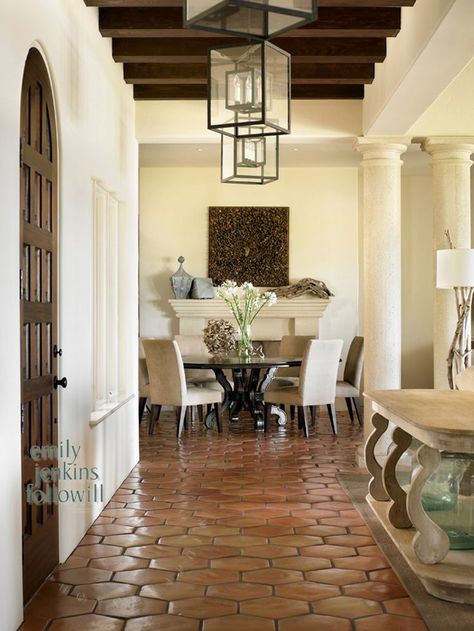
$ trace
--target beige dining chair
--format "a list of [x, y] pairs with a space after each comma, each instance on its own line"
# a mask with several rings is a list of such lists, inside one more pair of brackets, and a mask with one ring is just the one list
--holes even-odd
[[474, 391], [474, 366], [465, 369], [456, 375], [454, 379], [455, 385], [457, 389], [461, 390], [470, 391]]
[[150, 383], [149, 387], [150, 391], [151, 411], [149, 429], [149, 434], [153, 434], [154, 426], [158, 422], [162, 406], [167, 405], [178, 407], [177, 437], [181, 437], [185, 425], [186, 409], [190, 406], [214, 405], [218, 431], [222, 432], [221, 421], [221, 405], [223, 396], [221, 391], [204, 387], [196, 388], [187, 384], [181, 355], [177, 342], [170, 340], [151, 339], [143, 341]]
[[305, 437], [309, 436], [308, 421], [308, 409], [316, 406], [327, 405], [333, 434], [337, 434], [337, 423], [335, 407], [336, 383], [339, 363], [343, 343], [342, 339], [327, 340], [311, 339], [307, 343], [300, 371], [299, 382], [297, 386], [286, 386], [269, 390], [264, 393], [265, 413], [265, 421], [264, 426], [266, 431], [270, 419], [272, 405], [295, 405], [298, 409], [298, 417], [299, 425], [303, 427]]
[[336, 398], [344, 397], [352, 424], [354, 420], [352, 405], [354, 406], [359, 424], [363, 423], [360, 402], [360, 390], [363, 371], [364, 355], [364, 338], [361, 336], [355, 336], [352, 341], [349, 350], [344, 371], [343, 380], [336, 383]]
[[[183, 335], [179, 334], [174, 338], [177, 343], [182, 356], [206, 356], [210, 355], [201, 335]], [[199, 369], [185, 369], [185, 374], [187, 383], [199, 386], [208, 384], [216, 381], [215, 373], [211, 370]]]

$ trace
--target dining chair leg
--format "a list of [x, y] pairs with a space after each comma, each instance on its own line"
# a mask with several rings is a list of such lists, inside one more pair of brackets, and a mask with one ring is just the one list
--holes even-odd
[[204, 421], [204, 407], [203, 405], [199, 405], [198, 408], [198, 418], [200, 423], [202, 424]]
[[272, 404], [270, 403], [265, 403], [264, 408], [264, 432], [266, 432], [270, 424], [271, 420], [271, 412]]
[[207, 414], [209, 414], [212, 410], [212, 404], [207, 404]]
[[353, 409], [352, 408], [351, 398], [349, 397], [345, 397], [345, 400], [346, 404], [349, 414], [351, 422], [352, 425], [354, 421]]
[[295, 407], [294, 405], [290, 405], [290, 419], [293, 420], [295, 419]]
[[140, 397], [139, 400], [139, 423], [141, 423], [143, 416], [144, 411], [145, 409], [146, 401], [146, 397]]
[[310, 410], [311, 416], [312, 426], [315, 426], [317, 418], [317, 406], [313, 405], [315, 406], [310, 406]]
[[221, 433], [222, 431], [222, 405], [219, 401], [217, 404], [216, 402], [214, 407], [215, 411], [216, 421], [218, 432]]
[[352, 400], [356, 413], [359, 422], [359, 426], [363, 424], [362, 412], [361, 414], [360, 400], [359, 397], [353, 397]]
[[186, 418], [187, 410], [187, 406], [181, 406], [183, 407], [178, 407], [178, 415], [177, 432], [177, 436], [179, 439], [182, 435], [183, 431], [185, 427]]
[[327, 404], [327, 407], [331, 425], [333, 434], [337, 436], [337, 422], [336, 415], [335, 404]]
[[150, 436], [153, 433], [155, 425], [158, 422], [161, 410], [162, 405], [153, 405], [152, 403], [151, 412], [149, 418], [149, 425], [148, 432]]
[[303, 430], [305, 438], [308, 438], [309, 434], [308, 419], [308, 406], [301, 407], [302, 411], [302, 422]]
[[303, 425], [303, 410], [302, 406], [298, 406], [297, 409], [298, 427], [298, 429], [302, 429]]

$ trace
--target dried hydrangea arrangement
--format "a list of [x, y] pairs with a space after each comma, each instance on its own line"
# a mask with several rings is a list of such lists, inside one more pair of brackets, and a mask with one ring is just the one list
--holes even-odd
[[213, 355], [228, 355], [234, 351], [236, 347], [235, 337], [236, 333], [234, 326], [230, 322], [223, 319], [216, 320], [210, 320], [207, 325], [203, 330], [204, 335], [203, 340], [210, 353]]

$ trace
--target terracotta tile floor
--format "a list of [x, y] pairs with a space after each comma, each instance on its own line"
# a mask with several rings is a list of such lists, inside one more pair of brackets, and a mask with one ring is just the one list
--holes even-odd
[[427, 629], [418, 612], [375, 543], [363, 521], [336, 480], [335, 473], [355, 470], [354, 450], [362, 440], [362, 431], [340, 413], [338, 438], [330, 435], [328, 419], [322, 415], [316, 432], [306, 441], [292, 423], [286, 428], [273, 427], [269, 435], [256, 434], [250, 420], [244, 419], [238, 427], [225, 425], [223, 435], [203, 429], [196, 421], [181, 443], [176, 442], [174, 416], [166, 413], [155, 436], [149, 438], [145, 421], [141, 429], [141, 459], [68, 560], [58, 568], [27, 608], [23, 631], [119, 631], [310, 631], [420, 631]]

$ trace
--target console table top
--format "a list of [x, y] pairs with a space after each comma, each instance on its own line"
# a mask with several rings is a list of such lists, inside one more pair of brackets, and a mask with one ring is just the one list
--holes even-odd
[[443, 436], [451, 443], [449, 447], [462, 451], [471, 452], [474, 444], [474, 392], [452, 390], [404, 389], [400, 390], [381, 390], [370, 392], [364, 395], [372, 404], [372, 409], [404, 429], [413, 436], [434, 447], [447, 448], [442, 439]]

